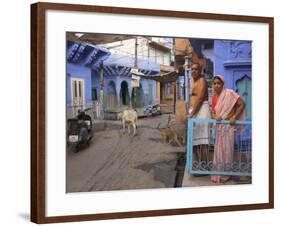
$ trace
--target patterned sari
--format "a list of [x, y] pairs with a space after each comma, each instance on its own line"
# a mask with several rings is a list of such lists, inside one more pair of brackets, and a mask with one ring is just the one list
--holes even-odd
[[[213, 162], [214, 164], [213, 171], [228, 171], [231, 167], [233, 160], [235, 134], [239, 126], [229, 124], [217, 123], [216, 128], [216, 137]], [[211, 101], [216, 104], [213, 107], [217, 116], [218, 114], [225, 121], [229, 115], [234, 109], [236, 103], [240, 96], [232, 90], [224, 88], [221, 93], [217, 100]], [[212, 175], [211, 180], [216, 183], [226, 182], [231, 176], [219, 175]], [[239, 115], [238, 119], [241, 120], [245, 119], [245, 113], [244, 111]]]

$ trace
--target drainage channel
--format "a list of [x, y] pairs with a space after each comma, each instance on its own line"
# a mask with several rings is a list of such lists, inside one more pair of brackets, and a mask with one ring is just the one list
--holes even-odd
[[176, 175], [175, 180], [174, 187], [182, 187], [183, 179], [185, 170], [186, 160], [186, 152], [182, 153], [178, 153], [178, 158], [175, 170], [176, 170]]

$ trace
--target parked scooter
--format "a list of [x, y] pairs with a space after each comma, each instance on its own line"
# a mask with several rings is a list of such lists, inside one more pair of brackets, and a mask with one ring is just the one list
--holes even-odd
[[90, 142], [93, 136], [92, 120], [90, 115], [89, 115], [84, 112], [88, 110], [89, 109], [84, 109], [86, 110], [79, 110], [78, 113], [77, 117], [75, 118], [68, 119], [68, 131], [67, 136], [68, 140], [68, 144], [75, 147], [75, 152], [77, 152], [81, 150], [81, 148], [87, 145], [88, 147], [90, 144]]

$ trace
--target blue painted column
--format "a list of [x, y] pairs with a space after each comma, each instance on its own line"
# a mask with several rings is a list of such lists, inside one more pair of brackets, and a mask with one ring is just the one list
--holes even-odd
[[120, 95], [121, 84], [120, 77], [118, 74], [116, 77], [116, 94], [117, 108], [120, 108], [121, 104]]

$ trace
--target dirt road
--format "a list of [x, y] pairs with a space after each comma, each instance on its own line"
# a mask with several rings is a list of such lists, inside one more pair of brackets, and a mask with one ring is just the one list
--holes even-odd
[[67, 149], [67, 192], [80, 192], [95, 191], [118, 190], [137, 189], [160, 188], [174, 187], [177, 173], [176, 168], [179, 155], [185, 151], [185, 147], [179, 147], [176, 145], [164, 144], [160, 132], [156, 126], [165, 127], [167, 124], [168, 114], [147, 118], [142, 118], [138, 120], [138, 127], [136, 136], [129, 135], [127, 131], [124, 135], [120, 129], [120, 122], [116, 121], [107, 121], [105, 130], [100, 132], [96, 132], [90, 146], [77, 153]]

